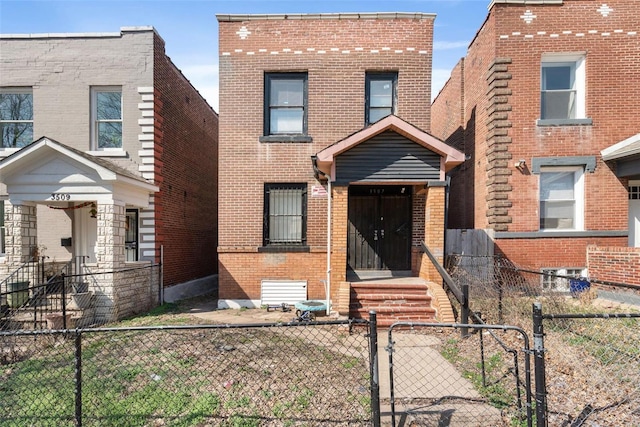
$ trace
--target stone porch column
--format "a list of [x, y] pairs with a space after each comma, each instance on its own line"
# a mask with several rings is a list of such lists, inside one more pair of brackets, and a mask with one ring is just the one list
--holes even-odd
[[[97, 270], [104, 273], [113, 271], [125, 267], [125, 252], [124, 248], [125, 232], [125, 204], [117, 201], [109, 203], [97, 203], [97, 243], [96, 248]], [[93, 281], [93, 286], [97, 286], [97, 309], [96, 316], [97, 320], [102, 322], [115, 320], [119, 318], [118, 312], [121, 298], [118, 287], [121, 280], [118, 274], [108, 273], [96, 275]]]
[[114, 200], [114, 202], [109, 204], [101, 203], [97, 205], [97, 240], [96, 257], [100, 270], [112, 270], [124, 267], [125, 261], [125, 204]]
[[16, 267], [29, 260], [33, 253], [37, 245], [37, 226], [36, 205], [24, 203], [14, 205], [5, 200], [4, 216], [5, 214], [5, 248], [6, 264], [11, 267]]

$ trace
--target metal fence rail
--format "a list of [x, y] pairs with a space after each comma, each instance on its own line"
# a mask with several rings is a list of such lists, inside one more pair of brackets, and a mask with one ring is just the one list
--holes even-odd
[[[69, 329], [93, 327], [106, 324], [120, 318], [146, 311], [156, 305], [161, 277], [161, 265], [153, 264], [110, 271], [94, 271], [76, 261], [67, 263], [61, 270], [61, 274], [52, 277], [42, 282], [32, 282], [25, 280], [21, 288], [13, 288], [9, 283], [9, 291], [0, 292], [0, 330], [41, 329]], [[74, 274], [72, 268], [81, 271]]]
[[351, 322], [325, 322], [314, 324], [219, 325], [93, 329], [66, 331], [25, 331], [1, 334], [3, 365], [0, 374], [0, 426], [42, 426], [80, 425], [91, 426], [136, 426], [159, 425], [185, 426], [216, 425], [267, 425], [371, 425], [371, 381], [369, 345], [366, 328], [355, 328], [356, 333], [349, 333]]
[[546, 416], [549, 425], [594, 426], [640, 426], [640, 346], [638, 339], [640, 328], [640, 314], [638, 310], [614, 313], [585, 312], [581, 313], [542, 314], [543, 303], [539, 305], [544, 332], [541, 336], [544, 353]]
[[[492, 426], [531, 425], [532, 415], [531, 375], [529, 341], [526, 333], [520, 328], [504, 325], [443, 324], [400, 322], [393, 325], [388, 332], [388, 354], [389, 380], [388, 395], [381, 393], [382, 398], [387, 397], [393, 426], [437, 426], [441, 425], [460, 426]], [[454, 330], [471, 330], [469, 335], [462, 339]]]
[[640, 334], [640, 286], [559, 275], [518, 266], [501, 257], [480, 257], [456, 255], [449, 259], [448, 270], [454, 280], [461, 285], [469, 285], [471, 311], [479, 315], [488, 323], [507, 323], [530, 330], [532, 323], [531, 307], [535, 303], [540, 304], [539, 325], [533, 331], [536, 367], [536, 426], [605, 426], [640, 425], [640, 346], [637, 339]]

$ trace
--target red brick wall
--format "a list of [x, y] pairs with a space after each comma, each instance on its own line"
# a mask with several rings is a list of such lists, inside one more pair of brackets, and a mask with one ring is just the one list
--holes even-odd
[[[397, 115], [426, 131], [430, 126], [429, 99], [431, 87], [431, 67], [433, 18], [421, 19], [285, 19], [232, 22], [222, 21], [219, 26], [220, 76], [220, 212], [219, 220], [220, 298], [238, 298], [238, 284], [248, 291], [246, 298], [259, 299], [259, 280], [263, 278], [290, 278], [300, 272], [310, 285], [310, 294], [317, 295], [321, 289], [314, 289], [325, 277], [327, 199], [308, 197], [307, 240], [311, 254], [280, 254], [286, 268], [275, 271], [264, 265], [265, 256], [256, 252], [263, 239], [263, 186], [265, 182], [300, 182], [319, 186], [313, 175], [311, 155], [363, 128], [364, 124], [365, 76], [366, 71], [398, 71], [398, 94]], [[308, 133], [313, 139], [313, 143], [259, 143], [259, 137], [263, 135], [263, 94], [264, 72], [306, 71], [308, 75]], [[331, 268], [334, 275], [345, 276], [346, 262], [342, 254], [334, 254], [336, 266]], [[237, 33], [243, 26], [250, 33], [244, 41]], [[253, 275], [249, 276], [243, 270], [252, 267]]]
[[640, 248], [603, 247], [593, 246], [587, 246], [587, 265], [590, 277], [598, 280], [629, 284], [640, 285]]
[[465, 59], [463, 57], [456, 65], [452, 71], [449, 79], [445, 84], [434, 101], [431, 108], [431, 134], [439, 139], [444, 140], [450, 145], [462, 151], [464, 150], [464, 98], [463, 76]]
[[163, 41], [156, 35], [154, 61], [156, 144], [155, 170], [156, 184], [161, 188], [155, 197], [156, 220], [156, 246], [164, 245], [164, 285], [169, 286], [217, 273], [217, 192], [218, 116], [179, 71], [165, 54]]
[[[600, 151], [639, 132], [628, 124], [637, 122], [637, 100], [640, 93], [640, 36], [636, 33], [638, 25], [637, 2], [630, 0], [606, 2], [614, 10], [605, 18], [597, 10], [601, 5], [589, 0], [571, 0], [559, 5], [549, 5], [514, 3], [494, 5], [486, 21], [469, 48], [464, 64], [465, 151], [472, 156], [473, 170], [463, 175], [467, 192], [452, 184], [450, 220], [451, 228], [488, 228], [508, 232], [536, 232], [539, 228], [539, 175], [531, 173], [532, 157], [595, 156], [597, 161], [595, 173], [585, 172], [585, 231], [623, 231], [627, 229], [627, 199], [626, 180], [617, 178], [609, 165], [602, 161]], [[540, 118], [540, 66], [543, 55], [551, 53], [585, 54], [586, 74], [586, 115], [594, 121], [591, 126], [537, 126], [536, 120]], [[586, 266], [586, 245], [591, 244], [610, 246], [626, 246], [626, 238], [617, 237], [578, 238], [501, 239], [497, 241], [498, 248], [518, 264], [528, 266]], [[475, 214], [474, 222], [454, 220], [455, 210], [471, 203]], [[432, 109], [434, 122], [444, 108], [441, 104], [455, 96], [455, 89], [446, 88], [445, 96], [436, 100]], [[455, 144], [458, 140], [456, 133], [449, 131], [440, 135]], [[528, 9], [536, 16], [529, 25], [521, 17]], [[522, 173], [513, 164], [523, 158], [528, 166]], [[457, 78], [458, 68], [453, 71], [452, 81]]]
[[[424, 238], [424, 242], [441, 265], [444, 265], [444, 226], [445, 194], [445, 187], [428, 187], [425, 206], [424, 227], [426, 231]], [[421, 252], [413, 259], [414, 271], [420, 277], [426, 280], [441, 283], [441, 277], [433, 264], [426, 254]]]
[[[510, 35], [508, 39], [500, 39], [496, 42], [499, 56], [511, 58], [509, 72], [512, 76], [509, 86], [513, 94], [509, 99], [512, 110], [508, 116], [512, 124], [510, 134], [513, 140], [509, 150], [514, 160], [525, 159], [530, 166], [532, 157], [571, 156], [597, 156], [598, 162], [595, 173], [585, 173], [585, 230], [625, 230], [627, 226], [627, 183], [616, 178], [609, 166], [601, 161], [600, 151], [637, 133], [638, 129], [630, 129], [628, 125], [637, 121], [637, 100], [640, 93], [640, 36], [626, 34], [638, 29], [638, 4], [634, 1], [616, 1], [607, 3], [615, 10], [606, 18], [595, 10], [601, 5], [585, 0], [565, 1], [563, 6], [530, 7], [537, 17], [530, 25], [524, 24], [520, 17], [525, 6], [494, 7], [497, 24], [496, 37]], [[540, 117], [540, 63], [543, 54], [586, 52], [586, 115], [593, 120], [593, 126], [536, 126], [535, 121]], [[513, 205], [509, 213], [513, 220], [508, 231], [533, 231], [538, 229], [538, 175], [514, 170], [510, 180], [511, 187], [519, 189], [510, 195]], [[514, 31], [520, 31], [522, 35], [512, 36]], [[598, 34], [589, 34], [589, 30], [597, 30]], [[527, 34], [535, 36], [525, 40]], [[536, 34], [545, 31], [545, 36]]]
[[[431, 126], [432, 135], [445, 141], [450, 145], [463, 152], [467, 153], [465, 136], [466, 132], [464, 100], [464, 70], [465, 60], [463, 57], [451, 72], [451, 76], [434, 101], [431, 110], [432, 121]], [[474, 215], [473, 202], [473, 160], [469, 159], [448, 173], [451, 178], [450, 187], [450, 193], [458, 196], [450, 199], [448, 214], [448, 228], [472, 228]]]
[[534, 269], [547, 268], [582, 268], [587, 267], [586, 255], [588, 246], [597, 245], [626, 246], [627, 237], [619, 238], [565, 238], [515, 239], [500, 239], [496, 240], [495, 254], [503, 255], [510, 259], [520, 267]]

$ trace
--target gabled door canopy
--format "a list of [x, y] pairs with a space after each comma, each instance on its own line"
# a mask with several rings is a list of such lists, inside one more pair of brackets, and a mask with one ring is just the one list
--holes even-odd
[[157, 192], [159, 188], [135, 174], [104, 159], [90, 155], [46, 137], [43, 137], [0, 161], [0, 181], [6, 185], [11, 203], [30, 202], [53, 202], [53, 194], [64, 194], [63, 201], [81, 201], [92, 200], [104, 202], [118, 200], [130, 205], [141, 207], [148, 206], [150, 194]]
[[441, 179], [444, 179], [444, 173], [455, 167], [464, 161], [464, 154], [440, 140], [427, 133], [398, 117], [394, 115], [390, 115], [357, 132], [317, 153], [315, 160], [317, 166], [320, 171], [330, 175], [333, 181], [336, 181], [335, 171], [335, 160], [339, 155], [372, 138], [373, 137], [386, 131], [392, 131], [397, 133], [429, 150], [433, 151], [441, 156]]

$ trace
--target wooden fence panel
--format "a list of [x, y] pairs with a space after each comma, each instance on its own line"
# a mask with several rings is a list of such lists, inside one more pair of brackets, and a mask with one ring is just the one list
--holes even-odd
[[446, 254], [460, 254], [478, 256], [494, 256], [494, 230], [490, 229], [450, 229], [446, 231]]

